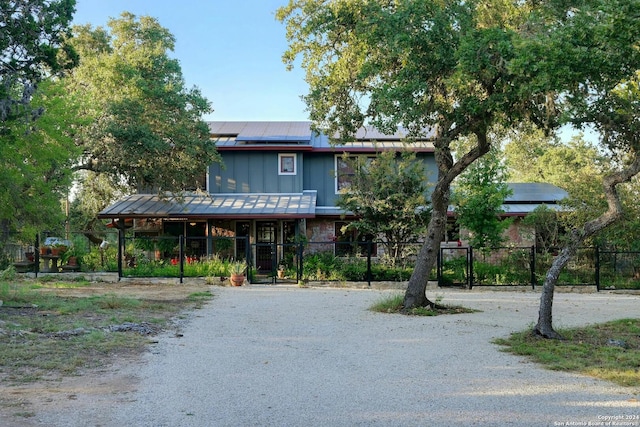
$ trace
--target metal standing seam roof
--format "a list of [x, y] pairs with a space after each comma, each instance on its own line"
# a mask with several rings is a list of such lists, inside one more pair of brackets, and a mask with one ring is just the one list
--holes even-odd
[[307, 121], [297, 122], [245, 122], [241, 121], [223, 122], [212, 121], [208, 123], [211, 132], [218, 148], [227, 149], [255, 146], [266, 147], [270, 146], [285, 145], [297, 144], [302, 147], [311, 147], [317, 151], [338, 151], [342, 150], [351, 151], [364, 151], [369, 152], [387, 150], [396, 150], [408, 147], [415, 150], [432, 152], [434, 148], [430, 138], [434, 135], [428, 134], [423, 138], [409, 143], [405, 142], [406, 132], [399, 130], [393, 134], [385, 134], [370, 126], [366, 126], [359, 129], [355, 136], [355, 140], [341, 144], [332, 144], [328, 136], [324, 134], [319, 134], [311, 130], [311, 122]]
[[252, 218], [258, 217], [281, 218], [315, 218], [315, 212], [317, 195], [317, 191], [304, 191], [303, 193], [287, 194], [256, 194], [252, 193], [236, 194], [191, 195], [183, 196], [181, 201], [171, 197], [164, 200], [157, 195], [149, 194], [138, 194], [127, 196], [100, 212], [97, 217], [102, 219], [131, 217], [146, 218]]
[[212, 135], [229, 136], [235, 136], [235, 141], [254, 142], [308, 142], [312, 139], [311, 122], [268, 122], [264, 121], [248, 122], [236, 121], [238, 122], [208, 122], [210, 130]]
[[[507, 197], [501, 207], [504, 216], [523, 216], [531, 213], [537, 208], [543, 205], [553, 210], [559, 211], [563, 209], [559, 202], [569, 196], [568, 193], [563, 189], [551, 184], [545, 183], [507, 183], [508, 187], [512, 190], [513, 194]], [[451, 205], [448, 207], [449, 214], [455, 214], [455, 206]]]
[[509, 183], [508, 186], [513, 192], [513, 194], [507, 197], [505, 202], [509, 204], [516, 204], [523, 203], [527, 204], [544, 203], [555, 204], [569, 195], [565, 190], [551, 184], [545, 183]]

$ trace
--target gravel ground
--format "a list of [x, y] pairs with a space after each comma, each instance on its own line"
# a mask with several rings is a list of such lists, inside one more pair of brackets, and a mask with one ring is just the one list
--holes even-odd
[[[164, 335], [139, 364], [120, 374], [136, 376], [135, 390], [110, 397], [110, 404], [81, 404], [35, 416], [37, 425], [78, 426], [421, 426], [477, 425], [482, 426], [640, 425], [640, 390], [625, 388], [583, 376], [545, 370], [525, 359], [502, 352], [491, 340], [532, 326], [537, 317], [539, 292], [501, 292], [457, 290], [433, 290], [445, 303], [483, 310], [479, 313], [422, 317], [372, 313], [366, 308], [392, 291], [319, 288], [248, 286], [239, 288], [213, 288], [215, 300], [193, 314], [180, 334]], [[554, 325], [558, 328], [638, 316], [640, 296], [602, 292], [597, 294], [557, 293], [554, 300]]]

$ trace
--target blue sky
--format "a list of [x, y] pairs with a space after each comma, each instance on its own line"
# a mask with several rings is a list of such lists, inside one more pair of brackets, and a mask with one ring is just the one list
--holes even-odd
[[154, 17], [176, 37], [176, 50], [170, 55], [180, 61], [184, 77], [188, 87], [197, 86], [212, 104], [215, 111], [204, 119], [211, 120], [308, 120], [308, 114], [299, 96], [306, 94], [308, 88], [303, 78], [303, 70], [297, 68], [289, 72], [281, 61], [281, 57], [287, 46], [284, 26], [274, 18], [276, 9], [285, 4], [288, 0], [209, 0], [205, 1], [185, 0], [181, 1], [155, 0], [77, 0], [74, 24], [90, 24], [94, 26], [105, 26], [110, 18], [119, 16], [124, 10], [139, 16], [146, 15]]

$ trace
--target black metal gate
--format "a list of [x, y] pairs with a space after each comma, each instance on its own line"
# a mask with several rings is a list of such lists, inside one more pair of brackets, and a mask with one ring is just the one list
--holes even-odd
[[272, 275], [276, 268], [276, 245], [277, 227], [275, 222], [257, 222], [256, 226], [255, 267], [256, 267], [258, 276], [267, 275]]
[[438, 255], [437, 272], [438, 285], [442, 287], [447, 286], [456, 286], [469, 287], [472, 275], [470, 257], [470, 247], [441, 247]]

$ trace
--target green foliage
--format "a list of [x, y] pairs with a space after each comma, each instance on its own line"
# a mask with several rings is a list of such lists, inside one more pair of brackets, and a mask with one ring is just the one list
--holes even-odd
[[77, 123], [74, 116], [76, 104], [57, 88], [48, 83], [42, 83], [33, 100], [46, 107], [46, 113], [37, 121], [37, 127], [27, 133], [18, 129], [18, 123], [5, 124], [16, 131], [2, 137], [2, 153], [0, 157], [0, 221], [8, 230], [20, 230], [23, 239], [32, 239], [36, 232], [43, 230], [61, 230], [64, 219], [64, 214], [60, 202], [65, 199], [71, 186], [72, 178], [71, 168], [80, 151], [74, 144], [70, 131]]
[[[359, 257], [337, 257], [331, 252], [318, 252], [304, 257], [303, 266], [303, 279], [314, 281], [367, 281], [367, 259]], [[408, 280], [412, 273], [413, 269], [408, 267], [393, 266], [377, 263], [372, 263], [371, 272], [371, 281], [403, 281]]]
[[353, 212], [358, 218], [348, 226], [355, 228], [362, 235], [384, 236], [385, 253], [394, 263], [404, 257], [404, 245], [397, 245], [390, 242], [416, 242], [426, 229], [430, 215], [427, 197], [428, 189], [424, 163], [416, 158], [416, 153], [404, 151], [397, 155], [393, 151], [381, 152], [373, 159], [344, 156], [342, 160], [348, 164], [354, 172], [353, 180], [349, 188], [341, 193], [335, 204], [348, 212]]
[[467, 264], [466, 256], [456, 256], [442, 261], [442, 273], [441, 280], [444, 285], [465, 285], [468, 283]]
[[500, 214], [504, 213], [502, 206], [505, 200], [512, 192], [505, 182], [507, 177], [505, 168], [502, 163], [499, 153], [495, 149], [470, 166], [463, 174], [458, 177], [453, 198], [457, 220], [460, 226], [465, 228], [470, 232], [469, 239], [470, 245], [476, 248], [483, 249], [501, 246], [506, 239], [504, 232], [511, 224], [512, 220], [500, 219]]
[[[130, 267], [124, 268], [123, 275], [130, 277], [179, 277], [180, 273], [178, 265], [166, 260], [150, 260], [143, 256], [137, 256], [135, 267]], [[205, 258], [199, 261], [187, 262], [184, 263], [184, 277], [227, 277], [230, 273], [232, 261], [222, 259], [215, 256], [210, 258]], [[245, 268], [247, 264], [241, 263]]]
[[502, 250], [488, 253], [483, 256], [483, 260], [475, 259], [473, 265], [474, 285], [531, 285], [531, 279], [530, 248], [505, 248]]
[[[566, 70], [581, 69], [587, 60], [583, 57], [567, 61], [561, 50], [539, 52], [552, 43], [538, 44], [540, 38], [555, 37], [554, 27], [538, 20], [549, 13], [547, 2], [505, 2], [501, 0], [483, 2], [455, 1], [423, 1], [389, 2], [384, 0], [327, 2], [323, 0], [293, 0], [277, 11], [277, 19], [286, 24], [289, 47], [283, 58], [290, 68], [299, 56], [311, 91], [305, 98], [314, 125], [331, 135], [340, 135], [338, 142], [351, 139], [365, 122], [384, 132], [393, 133], [401, 129], [410, 137], [432, 137], [438, 174], [432, 197], [432, 219], [426, 244], [434, 249], [444, 234], [450, 187], [453, 180], [477, 159], [487, 153], [491, 145], [490, 130], [496, 123], [508, 128], [527, 119], [551, 132], [560, 125], [559, 111], [551, 94], [560, 93], [570, 82], [575, 87], [592, 76], [581, 74], [581, 79], [570, 79]], [[408, 288], [414, 301], [422, 301], [428, 277], [437, 259], [433, 249], [417, 267]], [[474, 145], [454, 162], [451, 142], [467, 136], [475, 136]], [[553, 67], [537, 66], [551, 56], [564, 59]]]
[[[24, 118], [25, 125], [43, 114], [44, 110], [41, 106], [32, 110], [30, 104], [39, 82], [65, 68], [69, 68], [75, 65], [76, 55], [69, 46], [63, 43], [75, 9], [76, 0], [30, 0], [28, 1], [0, 1], [0, 27], [2, 31], [0, 38], [0, 50], [2, 58], [0, 62], [0, 135], [6, 136], [11, 130], [5, 126], [6, 122]], [[67, 55], [60, 55], [63, 51]]]
[[562, 188], [568, 192], [569, 197], [561, 203], [566, 208], [562, 220], [567, 229], [581, 226], [589, 219], [598, 216], [607, 209], [606, 201], [603, 196], [603, 178], [606, 172], [614, 166], [611, 159], [607, 157], [592, 144], [585, 140], [582, 135], [575, 136], [567, 143], [562, 143], [535, 133], [518, 135], [507, 144], [505, 150], [507, 162], [510, 172], [522, 182], [546, 182]]
[[523, 226], [531, 227], [535, 235], [535, 242], [537, 250], [542, 253], [548, 252], [554, 248], [559, 247], [562, 243], [562, 236], [561, 232], [563, 225], [558, 212], [549, 208], [544, 205], [535, 208], [533, 212], [526, 216], [522, 222]]
[[244, 275], [246, 271], [247, 266], [245, 262], [237, 261], [233, 262], [231, 262], [228, 267], [228, 273], [229, 275], [233, 274], [238, 275]]
[[3, 252], [1, 260], [0, 258], [0, 268], [3, 268], [0, 271], [0, 280], [6, 281], [11, 280], [15, 280], [17, 275], [16, 268], [12, 265], [10, 265], [8, 260]]
[[117, 257], [118, 253], [117, 248], [110, 246], [106, 249], [101, 251], [99, 248], [94, 246], [95, 247], [91, 247], [90, 251], [82, 256], [82, 271], [104, 271], [113, 272], [118, 271], [118, 266]]
[[[129, 189], [177, 192], [197, 186], [205, 188], [201, 178], [208, 165], [219, 160], [214, 143], [210, 144], [208, 127], [201, 116], [211, 111], [210, 105], [197, 88], [186, 88], [178, 60], [170, 58], [168, 53], [174, 49], [175, 37], [153, 18], [145, 16], [139, 18], [129, 13], [123, 13], [120, 18], [109, 20], [108, 29], [85, 26], [74, 27], [74, 36], [70, 41], [82, 57], [80, 65], [60, 83], [72, 94], [82, 98], [84, 116], [91, 124], [79, 129], [77, 139], [86, 153], [78, 167], [104, 176], [118, 189], [124, 182]], [[104, 205], [110, 201], [100, 198]]]

